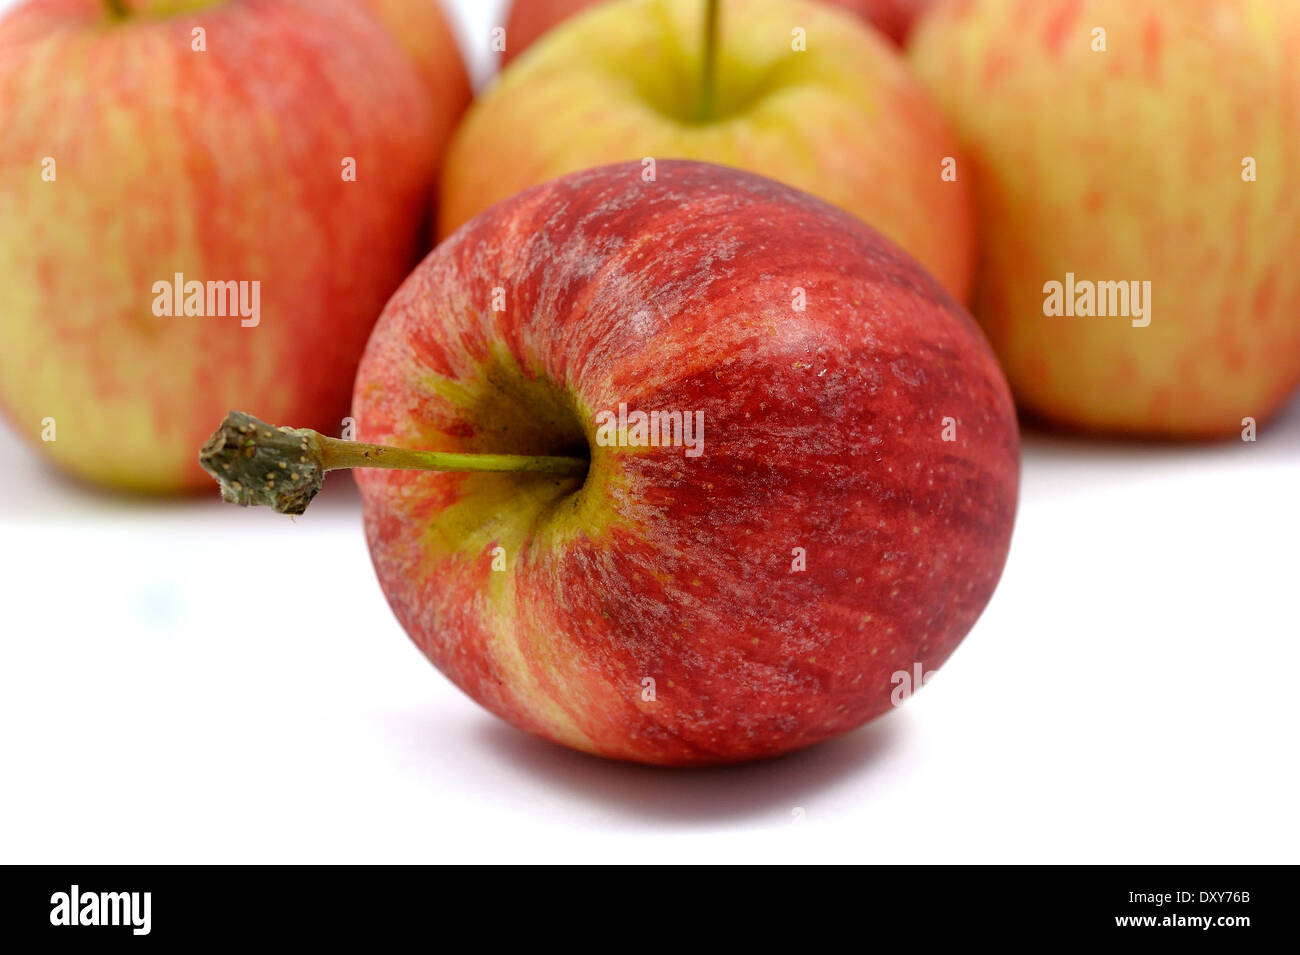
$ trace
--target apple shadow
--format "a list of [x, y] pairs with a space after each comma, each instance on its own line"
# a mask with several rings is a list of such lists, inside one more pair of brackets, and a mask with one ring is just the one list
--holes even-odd
[[1288, 405], [1259, 424], [1255, 440], [1245, 441], [1233, 436], [1201, 441], [1150, 440], [1082, 434], [1052, 429], [1028, 417], [1021, 422], [1022, 474], [1021, 502], [1036, 500], [1071, 500], [1094, 492], [1135, 485], [1184, 480], [1189, 468], [1203, 476], [1211, 470], [1247, 477], [1253, 468], [1288, 468], [1300, 463], [1300, 393]]
[[1102, 435], [1059, 427], [1022, 411], [1019, 422], [1023, 450], [1051, 460], [1074, 461], [1090, 458], [1105, 461], [1129, 462], [1135, 459], [1160, 462], [1185, 460], [1192, 453], [1227, 459], [1240, 453], [1277, 460], [1294, 460], [1300, 450], [1300, 391], [1272, 415], [1258, 422], [1256, 441], [1244, 442], [1231, 435], [1201, 439], [1149, 438]]
[[481, 745], [552, 794], [596, 803], [629, 817], [690, 825], [705, 825], [771, 815], [777, 823], [789, 824], [796, 807], [806, 806], [821, 795], [873, 769], [906, 734], [906, 721], [893, 711], [859, 729], [805, 749], [763, 761], [711, 768], [664, 768], [608, 760], [574, 751], [522, 732], [498, 720], [484, 721], [477, 732]]

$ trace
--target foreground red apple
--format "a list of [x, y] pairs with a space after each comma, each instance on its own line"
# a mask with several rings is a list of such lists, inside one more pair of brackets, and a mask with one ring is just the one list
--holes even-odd
[[1236, 437], [1249, 417], [1261, 421], [1281, 408], [1300, 383], [1300, 5], [1294, 0], [978, 0], [939, 7], [912, 40], [913, 59], [963, 138], [980, 207], [981, 270], [974, 310], [994, 344], [1020, 403], [1041, 417], [1070, 428], [1178, 438]]
[[[502, 56], [502, 65], [507, 65], [551, 29], [575, 14], [605, 0], [512, 0], [506, 24], [506, 49]], [[856, 13], [899, 45], [903, 44], [917, 19], [936, 0], [820, 0], [825, 3]]]
[[[204, 451], [230, 499], [298, 512], [319, 484], [319, 466], [467, 466], [391, 446], [487, 455], [482, 467], [509, 467], [493, 454], [524, 454], [528, 466], [584, 476], [359, 470], [367, 534], [379, 580], [398, 619], [430, 660], [475, 700], [520, 728], [589, 753], [656, 764], [693, 765], [739, 761], [785, 752], [851, 729], [890, 709], [891, 697], [942, 664], [979, 616], [999, 578], [1011, 534], [1018, 484], [1018, 436], [1011, 395], [974, 321], [914, 261], [855, 219], [803, 194], [756, 176], [706, 164], [665, 161], [652, 185], [634, 163], [581, 172], [517, 196], [471, 222], [428, 257], [386, 306], [359, 369], [354, 404], [361, 436], [388, 449], [331, 441], [315, 465], [317, 436], [236, 421]], [[285, 446], [282, 460], [258, 452], [263, 440]]]
[[[454, 48], [443, 55], [448, 88], [440, 98], [430, 87], [434, 74], [418, 67], [420, 43], [399, 46], [397, 20], [378, 17], [385, 0], [120, 0], [30, 0], [0, 20], [0, 383], [0, 402], [22, 432], [65, 469], [96, 482], [137, 490], [174, 491], [207, 481], [193, 460], [193, 446], [211, 429], [211, 417], [242, 403], [335, 432], [347, 408], [355, 366], [377, 314], [424, 247], [427, 212], [443, 139], [466, 99]], [[429, 23], [441, 14], [422, 0], [402, 8], [410, 23]]]
[[890, 44], [845, 12], [807, 0], [727, 0], [720, 4], [719, 27], [710, 33], [705, 0], [622, 0], [595, 8], [552, 32], [532, 53], [509, 69], [474, 105], [450, 145], [440, 183], [440, 234], [445, 235], [479, 212], [525, 188], [572, 171], [618, 161], [681, 158], [721, 163], [755, 172], [807, 191], [863, 219], [919, 260], [957, 299], [966, 299], [975, 262], [973, 208], [955, 140], [933, 104]]

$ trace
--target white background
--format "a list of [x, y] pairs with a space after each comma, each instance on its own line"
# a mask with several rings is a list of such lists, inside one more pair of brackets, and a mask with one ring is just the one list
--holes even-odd
[[[1251, 443], [1182, 447], [1092, 442], [1026, 432], [1020, 514], [1005, 578], [981, 621], [935, 680], [903, 708], [851, 735], [777, 761], [726, 770], [667, 771], [602, 762], [523, 735], [479, 709], [425, 662], [391, 617], [370, 567], [351, 479], [335, 474], [309, 514], [296, 520], [207, 500], [169, 504], [106, 496], [61, 479], [0, 427], [0, 861], [62, 863], [317, 861], [787, 861], [1297, 862], [1297, 579], [1300, 566], [1300, 400]], [[461, 33], [481, 79], [491, 71], [483, 51], [495, 4], [462, 0]]]

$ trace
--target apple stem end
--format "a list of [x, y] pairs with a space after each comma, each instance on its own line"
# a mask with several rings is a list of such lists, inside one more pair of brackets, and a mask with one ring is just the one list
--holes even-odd
[[590, 461], [577, 457], [428, 451], [350, 441], [326, 436], [310, 429], [295, 429], [273, 426], [241, 411], [231, 411], [200, 451], [199, 464], [218, 481], [224, 501], [242, 506], [268, 506], [280, 513], [300, 516], [321, 488], [326, 471], [350, 468], [371, 468], [452, 472], [529, 473], [562, 477], [584, 477]]
[[307, 429], [276, 428], [242, 411], [231, 411], [200, 451], [199, 464], [218, 481], [224, 501], [242, 506], [270, 506], [279, 513], [301, 515], [321, 487], [326, 466], [323, 459], [320, 433]]

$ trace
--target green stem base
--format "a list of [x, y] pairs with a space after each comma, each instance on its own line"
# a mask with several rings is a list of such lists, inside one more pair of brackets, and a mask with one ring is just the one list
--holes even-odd
[[342, 440], [323, 435], [311, 429], [294, 429], [272, 426], [244, 412], [231, 411], [202, 448], [199, 461], [202, 467], [218, 481], [224, 501], [245, 506], [268, 506], [281, 513], [300, 515], [319, 491], [326, 471], [358, 467], [456, 472], [527, 473], [575, 477], [585, 475], [590, 463], [585, 458], [503, 454], [478, 454], [418, 450]]

